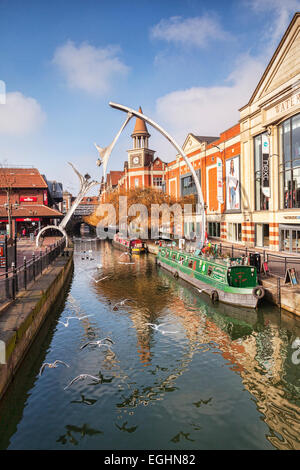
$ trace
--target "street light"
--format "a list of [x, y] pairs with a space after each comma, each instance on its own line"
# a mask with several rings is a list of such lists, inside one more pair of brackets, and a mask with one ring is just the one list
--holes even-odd
[[12, 209], [18, 209], [19, 205], [18, 203], [13, 203], [7, 202], [3, 204], [7, 212], [9, 229], [9, 238], [11, 237], [12, 233]]

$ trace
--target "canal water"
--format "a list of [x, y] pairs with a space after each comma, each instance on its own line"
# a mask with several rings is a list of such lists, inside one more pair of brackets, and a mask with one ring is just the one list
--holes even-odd
[[[300, 336], [300, 324], [292, 316], [266, 304], [256, 311], [215, 304], [188, 284], [174, 279], [169, 273], [157, 267], [153, 255], [135, 256], [131, 259], [108, 242], [80, 241], [75, 242], [74, 271], [69, 283], [42, 328], [0, 406], [0, 449], [103, 449], [107, 450], [260, 449], [300, 449], [300, 355], [294, 347], [296, 338]], [[60, 364], [55, 368], [45, 367], [40, 375], [42, 363], [52, 363], [57, 359], [69, 365]], [[72, 382], [79, 374], [89, 374], [98, 379], [88, 378]], [[107, 337], [113, 341], [102, 341], [102, 347], [91, 343]]]

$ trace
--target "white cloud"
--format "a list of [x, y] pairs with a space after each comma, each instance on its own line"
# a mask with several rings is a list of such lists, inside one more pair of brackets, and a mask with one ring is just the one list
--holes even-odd
[[195, 17], [183, 19], [181, 16], [175, 16], [168, 19], [162, 19], [158, 24], [151, 28], [150, 34], [152, 38], [164, 40], [168, 42], [174, 42], [174, 43], [200, 47], [206, 47], [208, 40], [228, 40], [232, 38], [231, 34], [223, 30], [217, 18], [213, 15], [204, 15], [201, 17]]
[[77, 47], [72, 41], [68, 41], [67, 43], [57, 48], [53, 58], [53, 63], [60, 69], [64, 76], [69, 87], [75, 89], [80, 89], [92, 94], [101, 95], [105, 94], [110, 88], [112, 80], [122, 75], [126, 75], [129, 69], [117, 56], [120, 51], [119, 47], [115, 46], [109, 46], [105, 48], [98, 48], [88, 44], [84, 43]]
[[10, 92], [6, 94], [6, 104], [0, 104], [0, 134], [4, 134], [16, 136], [17, 135], [24, 135], [35, 131], [42, 123], [46, 117], [39, 104], [34, 98], [24, 96], [21, 92]]
[[260, 60], [247, 55], [238, 58], [235, 69], [225, 81], [225, 84], [219, 86], [205, 87], [194, 87], [189, 89], [176, 91], [159, 98], [156, 102], [156, 112], [157, 120], [166, 126], [166, 130], [174, 136], [178, 143], [182, 144], [189, 132], [195, 133], [197, 135], [207, 135], [216, 136], [239, 121], [239, 108], [246, 104], [250, 98], [265, 68], [265, 64]]
[[274, 51], [286, 30], [290, 22], [293, 15], [300, 10], [300, 0], [248, 0], [246, 3], [258, 14], [264, 14], [266, 29], [262, 32], [268, 42], [267, 47], [271, 55]]

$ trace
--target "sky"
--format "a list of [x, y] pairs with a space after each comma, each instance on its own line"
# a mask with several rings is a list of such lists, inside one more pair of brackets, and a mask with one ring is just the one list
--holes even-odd
[[[0, 165], [25, 165], [37, 167], [49, 180], [61, 181], [66, 189], [76, 194], [79, 188], [78, 179], [67, 162], [72, 162], [81, 173], [89, 173], [93, 179], [101, 180], [103, 170], [95, 165], [98, 155], [94, 142], [103, 147], [110, 144], [126, 117], [124, 113], [108, 106], [111, 101], [136, 109], [141, 105], [143, 113], [159, 124], [182, 146], [188, 134], [216, 136], [239, 121], [239, 108], [246, 105], [263, 73], [295, 12], [300, 10], [300, 0], [230, 0], [226, 1], [186, 0], [72, 0], [33, 1], [0, 0]], [[126, 150], [132, 148], [131, 134], [135, 123], [134, 117], [124, 130], [112, 153], [107, 170], [122, 170], [127, 156]], [[148, 125], [150, 134], [149, 147], [165, 162], [176, 159], [176, 151], [165, 138]]]

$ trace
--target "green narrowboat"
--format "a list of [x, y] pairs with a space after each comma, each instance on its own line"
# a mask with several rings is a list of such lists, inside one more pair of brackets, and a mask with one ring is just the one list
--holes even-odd
[[225, 259], [213, 257], [209, 258], [190, 253], [185, 252], [172, 247], [160, 247], [156, 260], [158, 265], [173, 273], [174, 277], [179, 277], [190, 283], [201, 291], [209, 295], [213, 302], [218, 301], [233, 305], [251, 308], [256, 308], [259, 300], [264, 296], [264, 288], [258, 284], [257, 273], [256, 267], [242, 264], [242, 258], [231, 258]]

